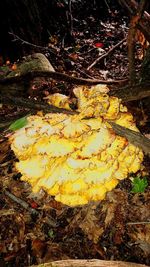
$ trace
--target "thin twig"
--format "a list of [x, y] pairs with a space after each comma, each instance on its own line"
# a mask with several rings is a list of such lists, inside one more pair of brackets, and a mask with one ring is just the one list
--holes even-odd
[[93, 80], [95, 79], [90, 75], [78, 68], [75, 69], [80, 72], [80, 73]]
[[37, 48], [43, 51], [47, 51], [52, 53], [55, 54], [52, 50], [53, 49], [54, 50], [57, 52], [58, 52], [58, 48], [52, 47], [52, 48], [51, 50], [49, 47], [39, 46], [41, 45], [36, 45], [25, 40], [21, 38], [17, 35], [11, 32], [9, 32], [9, 35], [13, 36], [14, 39], [11, 41], [15, 42], [17, 41], [21, 42], [22, 45], [24, 45], [24, 44], [29, 46], [32, 47]]
[[123, 43], [126, 41], [126, 36], [125, 38], [120, 41], [120, 42], [113, 46], [110, 50], [99, 57], [89, 66], [88, 66], [87, 70], [89, 70], [100, 61], [107, 57], [108, 56], [117, 48]]
[[110, 8], [108, 2], [105, 0], [104, 1], [108, 9], [109, 12], [110, 10]]
[[6, 191], [5, 189], [4, 194], [14, 201], [15, 202], [20, 205], [25, 209], [27, 210], [32, 214], [37, 214], [38, 216], [38, 211], [30, 207], [28, 203], [21, 199], [17, 197], [7, 190]]
[[[30, 207], [28, 203], [21, 199], [17, 197], [13, 194], [7, 190], [4, 190], [4, 194], [10, 198], [12, 200], [21, 206], [25, 209], [29, 211], [31, 214], [38, 215], [40, 214], [40, 211], [37, 210]], [[50, 226], [54, 227], [57, 227], [58, 225], [51, 216], [47, 216], [47, 222]]]
[[143, 221], [139, 222], [129, 222], [125, 224], [127, 225], [133, 225], [146, 224], [150, 224], [150, 221]]

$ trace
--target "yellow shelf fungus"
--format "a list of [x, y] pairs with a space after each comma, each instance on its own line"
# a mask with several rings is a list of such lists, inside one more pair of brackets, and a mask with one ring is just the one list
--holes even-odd
[[[34, 192], [36, 192], [42, 188], [49, 194], [55, 197], [56, 200], [70, 206], [82, 205], [92, 201], [96, 201], [104, 199], [107, 192], [111, 190], [118, 184], [119, 180], [126, 178], [130, 172], [137, 172], [140, 168], [143, 158], [143, 154], [141, 150], [128, 142], [126, 138], [116, 135], [107, 120], [112, 120], [118, 124], [133, 130], [138, 131], [134, 122], [133, 116], [128, 112], [126, 107], [121, 104], [121, 100], [116, 97], [112, 97], [107, 94], [108, 90], [106, 86], [102, 85], [98, 85], [90, 88], [83, 86], [74, 89], [74, 93], [77, 99], [77, 114], [71, 115], [60, 113], [50, 113], [45, 115], [41, 114], [28, 117], [28, 124], [14, 133], [10, 139], [12, 149], [19, 160], [16, 164], [16, 168], [22, 175], [21, 179], [30, 183]], [[48, 103], [63, 108], [70, 109], [71, 98], [60, 94], [55, 94], [48, 97]]]

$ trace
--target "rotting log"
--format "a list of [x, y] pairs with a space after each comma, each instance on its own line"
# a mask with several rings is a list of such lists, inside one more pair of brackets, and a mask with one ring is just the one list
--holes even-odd
[[114, 90], [110, 90], [109, 94], [114, 95], [122, 99], [122, 101], [126, 102], [134, 100], [138, 100], [150, 96], [150, 81], [142, 83], [137, 82], [134, 86], [125, 86], [128, 80], [110, 80], [88, 79], [73, 77], [66, 74], [55, 71], [51, 64], [48, 60], [42, 53], [37, 53], [32, 55], [27, 56], [24, 60], [17, 65], [17, 69], [14, 71], [10, 71], [9, 73], [5, 72], [1, 75], [0, 80], [0, 94], [7, 96], [7, 94], [14, 96], [22, 96], [27, 95], [31, 88], [31, 82], [37, 84], [41, 82], [41, 79], [49, 80], [52, 79], [59, 81], [63, 81], [74, 84], [79, 85], [88, 85], [105, 84], [109, 86], [117, 87], [117, 89], [119, 85], [119, 89]]
[[[9, 95], [23, 95], [22, 91], [23, 92], [25, 92], [25, 87], [28, 91], [27, 85], [27, 83], [29, 87], [29, 82], [35, 78], [39, 77], [52, 78], [60, 81], [64, 81], [78, 85], [87, 85], [87, 86], [99, 84], [114, 85], [118, 85], [125, 82], [126, 81], [121, 80], [115, 81], [109, 81], [94, 79], [95, 80], [90, 79], [78, 78], [70, 76], [66, 74], [57, 72], [49, 71], [38, 71], [34, 70], [36, 71], [30, 71], [26, 73], [11, 77], [1, 78], [0, 79], [0, 92], [1, 94], [5, 94], [9, 93]], [[150, 80], [149, 82], [143, 83], [138, 83], [133, 86], [124, 86], [114, 90], [110, 90], [109, 95], [116, 96], [119, 98], [121, 98], [123, 102], [127, 102], [135, 100], [138, 100], [150, 96]]]
[[[72, 115], [77, 114], [77, 111], [73, 111], [60, 108], [56, 107], [52, 105], [46, 104], [48, 103], [43, 103], [33, 100], [21, 98], [17, 98], [10, 96], [11, 97], [1, 96], [1, 100], [4, 104], [4, 102], [7, 104], [17, 106], [22, 106], [31, 110], [31, 113], [36, 110], [37, 111], [43, 110], [46, 113], [50, 112], [53, 113], [64, 113]], [[128, 141], [141, 148], [146, 154], [150, 155], [150, 140], [146, 137], [141, 134], [142, 133], [136, 132], [116, 124], [113, 122], [109, 120], [108, 122], [110, 123], [113, 129], [116, 133], [117, 134], [123, 136], [128, 139]]]
[[110, 92], [108, 94], [112, 96], [116, 96], [121, 99], [122, 99], [123, 102], [127, 102], [131, 101], [138, 100], [148, 97], [150, 97], [150, 81], [145, 82], [139, 83], [138, 83], [134, 85], [129, 85], [118, 88], [120, 89], [110, 90]]
[[[27, 94], [27, 92], [29, 92], [31, 88], [31, 80], [33, 85], [33, 82], [37, 84], [41, 82], [41, 78], [40, 80], [37, 76], [27, 80], [26, 75], [29, 73], [33, 71], [42, 71], [55, 72], [54, 68], [45, 56], [44, 54], [40, 53], [35, 53], [33, 54], [28, 56], [24, 58], [21, 62], [17, 63], [17, 67], [16, 70], [12, 71], [5, 70], [4, 67], [0, 79], [0, 94], [8, 95], [6, 94], [8, 94], [16, 96], [19, 95], [19, 96]], [[23, 78], [25, 75], [25, 79]]]
[[95, 259], [91, 260], [66, 260], [54, 261], [49, 263], [45, 263], [37, 265], [31, 266], [32, 267], [146, 267], [146, 265], [133, 263], [129, 262], [117, 261], [107, 261]]

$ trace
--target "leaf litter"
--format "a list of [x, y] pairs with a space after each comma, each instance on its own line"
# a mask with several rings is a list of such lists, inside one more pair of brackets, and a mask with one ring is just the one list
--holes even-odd
[[[138, 193], [133, 193], [131, 179], [127, 179], [123, 181], [112, 191], [108, 193], [106, 199], [100, 202], [92, 203], [82, 207], [71, 208], [57, 202], [43, 191], [38, 194], [33, 194], [30, 187], [27, 183], [20, 181], [20, 174], [16, 173], [14, 166], [15, 158], [11, 151], [8, 143], [2, 139], [0, 149], [0, 248], [0, 256], [8, 266], [28, 266], [49, 261], [74, 258], [85, 259], [89, 259], [96, 258], [100, 259], [130, 261], [150, 265], [150, 194], [149, 190], [150, 182], [144, 192]], [[62, 50], [61, 34], [48, 41], [56, 48], [55, 58], [47, 55], [56, 69], [78, 77], [89, 77], [107, 79], [125, 79], [128, 75], [128, 65], [126, 43], [122, 44], [111, 56], [99, 62], [89, 70], [86, 69], [101, 53], [105, 53], [119, 41], [126, 36], [128, 28], [128, 18], [119, 16], [119, 12], [115, 12], [109, 22], [109, 19], [97, 22], [93, 16], [79, 21], [76, 20], [73, 33], [74, 41], [69, 45], [65, 42]], [[53, 81], [50, 84], [42, 84], [31, 93], [32, 97], [42, 98], [53, 92], [57, 92], [65, 94], [71, 94], [72, 86]], [[138, 102], [128, 106], [133, 112], [141, 130], [148, 135], [148, 123], [145, 117], [150, 111], [146, 100], [142, 100], [142, 107]], [[22, 111], [18, 108], [12, 108], [5, 106], [0, 111], [0, 116], [6, 118]], [[7, 190], [20, 199], [26, 202], [28, 207], [38, 212], [30, 212], [30, 209], [26, 209], [20, 204], [23, 202], [17, 202], [4, 193]], [[145, 167], [149, 175], [149, 159], [145, 158]], [[143, 110], [144, 116], [139, 122], [139, 115]], [[140, 64], [140, 59], [137, 59], [137, 69]]]

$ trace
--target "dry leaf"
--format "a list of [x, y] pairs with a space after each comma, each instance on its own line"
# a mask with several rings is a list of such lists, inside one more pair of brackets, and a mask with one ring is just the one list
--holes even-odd
[[33, 253], [36, 257], [41, 258], [42, 258], [45, 252], [46, 248], [46, 246], [47, 246], [45, 242], [39, 239], [36, 239], [32, 241], [32, 247]]
[[144, 253], [146, 256], [150, 255], [150, 224], [140, 224], [138, 225], [130, 225], [129, 228], [130, 232], [129, 233], [129, 237], [131, 238], [131, 242], [133, 242], [139, 246], [144, 252]]
[[98, 221], [98, 219], [95, 214], [95, 207], [89, 206], [85, 215], [84, 219], [80, 222], [79, 226], [86, 235], [88, 236], [89, 240], [91, 240], [96, 244], [98, 241], [100, 237], [103, 233], [104, 231], [103, 227], [101, 227]]

